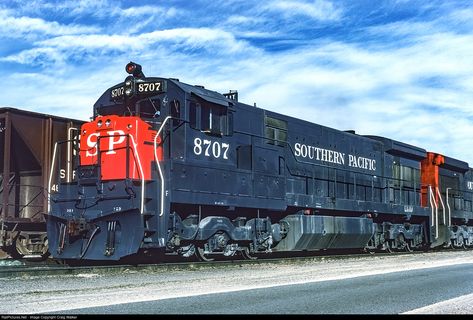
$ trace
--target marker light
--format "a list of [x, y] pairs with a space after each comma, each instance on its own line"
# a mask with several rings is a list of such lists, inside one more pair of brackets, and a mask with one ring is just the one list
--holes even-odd
[[132, 97], [135, 93], [135, 80], [134, 76], [129, 75], [125, 80], [124, 85], [124, 92], [127, 97]]

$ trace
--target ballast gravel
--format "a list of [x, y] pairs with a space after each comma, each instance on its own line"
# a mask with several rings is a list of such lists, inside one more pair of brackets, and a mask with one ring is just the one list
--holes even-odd
[[[104, 306], [133, 302], [149, 301], [214, 293], [227, 292], [331, 280], [351, 278], [363, 276], [468, 263], [473, 263], [473, 251], [449, 251], [387, 256], [383, 255], [363, 255], [346, 258], [318, 257], [296, 261], [292, 260], [274, 263], [268, 262], [253, 264], [235, 263], [217, 266], [190, 264], [188, 269], [168, 269], [164, 268], [154, 269], [125, 269], [120, 272], [85, 272], [71, 275], [25, 276], [0, 279], [0, 314], [18, 314], [51, 313], [80, 308]], [[436, 313], [435, 308], [412, 310], [411, 313]], [[455, 300], [450, 305], [461, 303]], [[443, 305], [442, 312], [448, 312]], [[473, 296], [465, 298], [472, 300]], [[451, 313], [456, 313], [453, 308]]]

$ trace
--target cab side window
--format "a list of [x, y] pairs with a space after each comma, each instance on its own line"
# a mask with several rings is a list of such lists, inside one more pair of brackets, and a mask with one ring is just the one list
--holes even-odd
[[175, 99], [170, 103], [171, 113], [171, 115], [173, 119], [173, 126], [178, 126], [181, 122], [181, 109], [179, 100]]
[[269, 116], [265, 116], [265, 133], [266, 143], [278, 146], [284, 147], [287, 142], [287, 122], [284, 120], [274, 118]]
[[202, 104], [191, 102], [189, 106], [189, 117], [190, 127], [210, 134], [222, 136], [227, 135], [231, 135], [233, 130], [233, 114], [225, 107], [208, 103], [202, 103]]
[[200, 105], [196, 104], [195, 102], [191, 102], [189, 105], [189, 119], [190, 127], [194, 129], [200, 129], [200, 123], [197, 123], [198, 116], [197, 114], [198, 110], [200, 114]]

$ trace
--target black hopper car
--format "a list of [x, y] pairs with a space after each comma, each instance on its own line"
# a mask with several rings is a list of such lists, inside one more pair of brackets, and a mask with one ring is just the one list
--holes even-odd
[[[0, 108], [0, 162], [0, 249], [15, 258], [29, 257], [34, 258], [45, 258], [48, 254], [48, 243], [44, 215], [47, 211], [47, 192], [50, 167], [52, 161], [54, 144], [59, 141], [72, 140], [78, 134], [82, 121], [65, 118], [10, 108]], [[60, 167], [56, 172], [57, 177], [61, 182], [72, 178], [72, 159], [63, 158]]]
[[[169, 78], [146, 77], [138, 64], [130, 62], [126, 67], [129, 76], [122, 82], [105, 91], [94, 105], [93, 120], [81, 126], [79, 148], [73, 158], [73, 178], [66, 181], [52, 178], [49, 182], [49, 209], [47, 223], [48, 240], [52, 256], [58, 259], [115, 261], [124, 258], [170, 254], [190, 257], [195, 255], [203, 260], [238, 254], [250, 259], [273, 252], [311, 251], [328, 249], [409, 250], [451, 246], [461, 248], [473, 245], [472, 171], [466, 162], [429, 152], [424, 149], [382, 137], [357, 135], [353, 132], [340, 131], [238, 102], [238, 92], [222, 94]], [[60, 142], [55, 149], [51, 177], [57, 177], [58, 162], [66, 156], [60, 152], [65, 150]]]

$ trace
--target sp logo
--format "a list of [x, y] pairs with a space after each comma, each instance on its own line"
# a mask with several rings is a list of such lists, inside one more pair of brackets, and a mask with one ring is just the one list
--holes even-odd
[[[106, 144], [108, 141], [108, 148], [106, 154], [116, 154], [116, 151], [114, 149], [116, 145], [119, 145], [124, 142], [126, 138], [124, 130], [114, 130], [112, 131], [106, 131], [107, 135], [100, 138], [106, 140]], [[98, 152], [97, 144], [100, 136], [100, 132], [96, 132], [90, 134], [87, 138], [87, 144], [88, 148], [86, 152], [86, 156], [89, 157], [96, 156]]]

